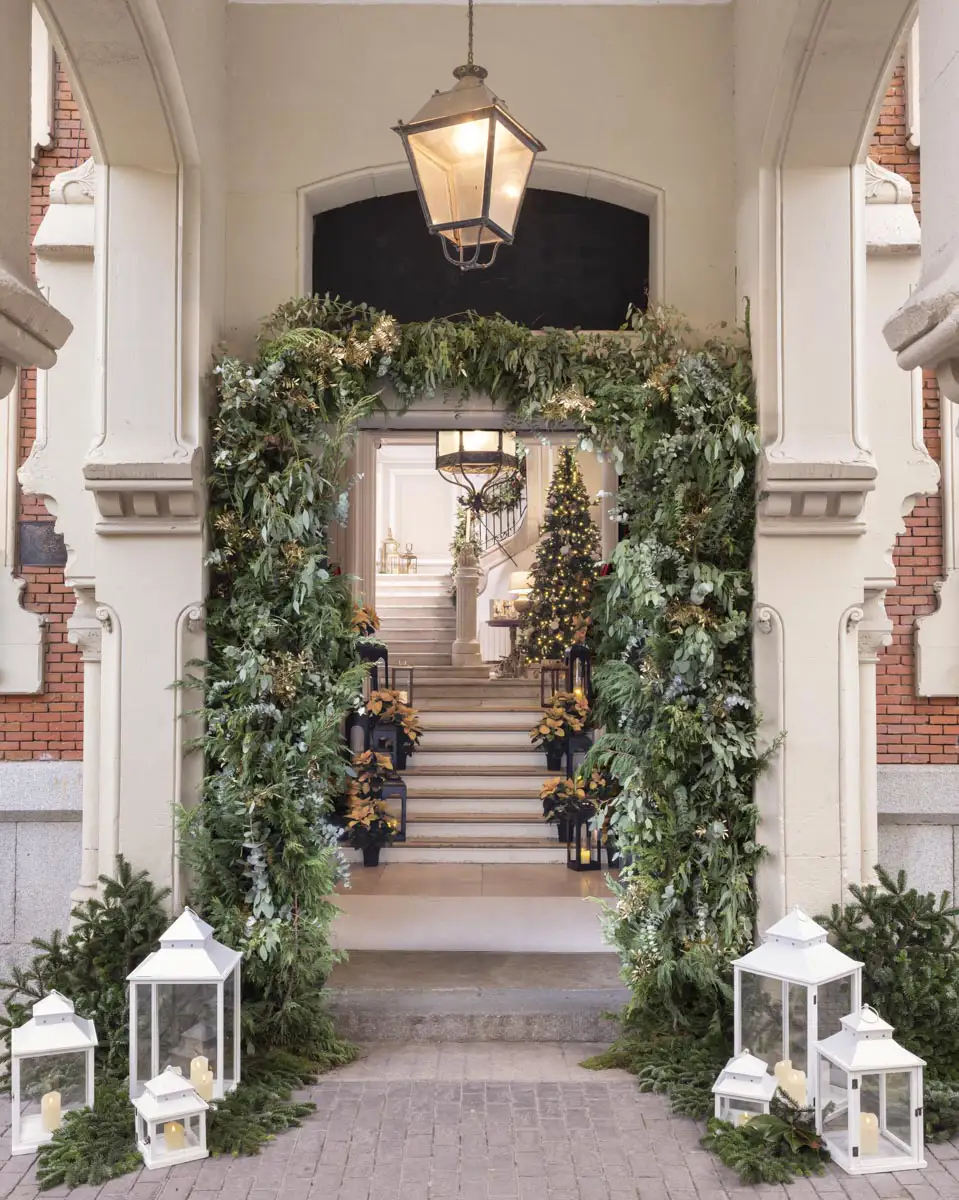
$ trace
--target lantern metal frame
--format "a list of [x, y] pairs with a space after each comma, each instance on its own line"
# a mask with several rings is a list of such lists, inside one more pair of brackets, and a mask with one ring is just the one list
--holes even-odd
[[407, 784], [397, 775], [383, 782], [380, 798], [384, 806], [393, 801], [398, 801], [400, 809], [399, 818], [399, 826], [393, 837], [393, 842], [405, 842], [407, 837]]
[[12, 1030], [10, 1036], [11, 1102], [11, 1155], [34, 1154], [38, 1148], [52, 1139], [53, 1130], [44, 1129], [42, 1112], [24, 1116], [21, 1112], [22, 1098], [21, 1065], [24, 1060], [49, 1058], [54, 1056], [83, 1055], [84, 1102], [61, 1106], [60, 1113], [93, 1107], [95, 1094], [94, 1075], [94, 1053], [98, 1040], [93, 1020], [76, 1016], [73, 1002], [56, 990], [52, 991], [33, 1005], [31, 1018], [22, 1025]]
[[[826, 1096], [826, 1085], [817, 1088], [816, 1109], [816, 1128], [833, 1158], [843, 1170], [852, 1175], [923, 1169], [927, 1165], [924, 1156], [923, 1079], [924, 1060], [903, 1047], [892, 1038], [893, 1029], [867, 1004], [843, 1018], [841, 1031], [816, 1043], [816, 1076], [828, 1074], [830, 1065], [845, 1077], [846, 1086]], [[892, 1075], [907, 1075], [909, 1089], [904, 1113], [909, 1125], [909, 1144], [890, 1129], [888, 1077]], [[871, 1115], [875, 1118], [876, 1152], [864, 1149], [862, 1116]], [[877, 1104], [879, 1113], [863, 1113], [864, 1080], [878, 1078], [877, 1094], [867, 1102]], [[829, 1120], [846, 1113], [846, 1132], [828, 1127]]]
[[548, 708], [553, 695], [562, 690], [566, 680], [566, 667], [561, 661], [545, 660], [540, 665], [540, 701], [542, 709]]
[[418, 556], [413, 552], [412, 543], [407, 543], [406, 551], [400, 554], [400, 563], [399, 574], [408, 575], [414, 575], [418, 574]]
[[715, 1117], [732, 1124], [738, 1124], [756, 1115], [769, 1114], [770, 1103], [777, 1089], [777, 1081], [769, 1072], [766, 1062], [745, 1050], [741, 1054], [729, 1059], [717, 1079], [712, 1089], [715, 1100]]
[[[487, 70], [474, 62], [474, 0], [468, 0], [468, 62], [452, 71], [457, 84], [445, 92], [437, 91], [410, 122], [399, 121], [393, 128], [403, 142], [429, 232], [439, 236], [446, 260], [462, 270], [485, 269], [492, 265], [501, 244], [512, 244], [536, 155], [547, 147], [512, 116], [503, 102], [486, 86]], [[410, 139], [419, 135], [486, 120], [489, 124], [483, 169], [483, 193], [478, 215], [438, 222], [430, 209], [419, 167]], [[509, 230], [491, 217], [494, 172], [496, 164], [496, 133], [501, 127], [531, 153]], [[489, 249], [489, 257], [483, 257], [484, 246]], [[449, 189], [450, 181], [447, 174], [444, 181]]]
[[566, 653], [566, 667], [567, 671], [566, 688], [568, 692], [582, 696], [588, 704], [592, 704], [594, 696], [591, 678], [591, 655], [587, 646], [580, 641], [570, 646]]
[[388, 533], [380, 547], [379, 564], [378, 571], [382, 574], [399, 574], [399, 543], [392, 534], [392, 529], [388, 527]]
[[[508, 471], [515, 469], [518, 464], [515, 434], [508, 430], [450, 429], [435, 431], [435, 468], [442, 478], [467, 493], [470, 501], [466, 502], [468, 523], [474, 515], [487, 491]], [[496, 438], [496, 448], [492, 450], [466, 449], [464, 438], [477, 434], [490, 435]], [[455, 448], [451, 449], [443, 441], [452, 437], [457, 439]], [[471, 477], [487, 477], [478, 488]], [[512, 438], [512, 450], [508, 448]]]
[[[413, 706], [414, 686], [414, 667], [406, 664], [402, 663], [391, 669], [389, 687], [400, 695], [401, 702], [409, 706]], [[404, 673], [406, 680], [406, 687], [401, 686], [398, 681], [398, 676], [400, 672]], [[404, 692], [406, 699], [402, 699]]]
[[585, 813], [569, 819], [567, 845], [567, 868], [578, 872], [597, 871], [602, 869], [602, 845], [600, 833], [593, 820], [595, 813]]
[[[143, 1094], [132, 1101], [136, 1114], [136, 1131], [137, 1145], [147, 1169], [159, 1169], [186, 1162], [208, 1158], [206, 1121], [209, 1105], [198, 1094], [190, 1082], [173, 1067], [167, 1066], [165, 1070], [145, 1083]], [[167, 1149], [168, 1124], [181, 1123], [185, 1144], [182, 1148]]]
[[[127, 978], [130, 985], [130, 1097], [133, 1101], [143, 1093], [148, 1078], [138, 1072], [140, 1035], [137, 1022], [141, 991], [149, 1002], [150, 1079], [160, 1076], [160, 1032], [158, 988], [216, 987], [216, 1047], [213, 1074], [213, 1098], [220, 1099], [239, 1084], [241, 1063], [241, 953], [217, 942], [213, 937], [213, 929], [188, 907], [181, 914], [160, 938], [160, 949], [150, 954]], [[226, 1008], [225, 995], [227, 984], [232, 978], [233, 994], [231, 1004], [232, 1038], [231, 1075], [225, 1075]]]
[[[850, 982], [850, 1008], [856, 1011], [862, 1002], [862, 963], [852, 959], [828, 943], [828, 932], [797, 907], [767, 931], [761, 944], [734, 962], [734, 1055], [742, 1054], [745, 1042], [758, 1049], [754, 1036], [744, 1035], [743, 976], [754, 976], [779, 986], [780, 1031], [777, 1050], [781, 1061], [805, 1073], [806, 1105], [814, 1103], [817, 1083], [815, 1071], [815, 1043], [833, 1030], [820, 1028], [824, 1006], [820, 1003], [820, 990], [847, 978]], [[790, 988], [804, 988], [805, 996], [801, 1005], [790, 1006]], [[798, 1040], [803, 1043], [802, 1063], [795, 1061], [791, 1048]]]

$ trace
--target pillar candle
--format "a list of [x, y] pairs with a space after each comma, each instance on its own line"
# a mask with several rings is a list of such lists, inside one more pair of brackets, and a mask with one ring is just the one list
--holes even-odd
[[792, 1062], [788, 1059], [784, 1059], [776, 1063], [774, 1069], [774, 1073], [778, 1086], [784, 1090], [784, 1081], [787, 1075], [792, 1069]]
[[196, 1090], [198, 1080], [208, 1068], [208, 1059], [201, 1055], [193, 1058], [190, 1065], [190, 1082]]
[[797, 1070], [791, 1070], [784, 1074], [784, 1082], [780, 1085], [783, 1089], [799, 1107], [806, 1107], [806, 1077], [804, 1072]]
[[185, 1135], [182, 1123], [173, 1121], [165, 1123], [164, 1128], [164, 1133], [165, 1147], [167, 1151], [172, 1152], [185, 1149]]
[[877, 1116], [869, 1112], [863, 1112], [860, 1116], [860, 1150], [863, 1155], [876, 1155], [879, 1150], [879, 1125]]
[[588, 847], [582, 847], [580, 851], [580, 862], [584, 864], [589, 864], [591, 860], [590, 848]]
[[214, 1079], [212, 1070], [205, 1070], [199, 1074], [197, 1079], [193, 1084], [195, 1089], [202, 1099], [208, 1102], [212, 1100], [213, 1096], [213, 1087]]
[[61, 1095], [59, 1091], [52, 1091], [43, 1095], [41, 1099], [41, 1118], [42, 1128], [48, 1132], [52, 1132], [60, 1128], [62, 1119], [61, 1106]]

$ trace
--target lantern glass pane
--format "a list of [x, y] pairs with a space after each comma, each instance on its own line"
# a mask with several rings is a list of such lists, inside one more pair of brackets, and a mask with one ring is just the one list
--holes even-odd
[[236, 1034], [234, 1018], [235, 1012], [236, 972], [234, 969], [224, 982], [223, 991], [223, 1054], [224, 1058], [222, 1075], [224, 1091], [228, 1091], [235, 1085], [234, 1070], [235, 1058]]
[[[819, 1101], [821, 1105], [823, 1125], [823, 1133], [845, 1138], [848, 1134], [848, 1102], [847, 1077], [843, 1070], [824, 1058], [820, 1058]], [[848, 1149], [848, 1142], [843, 1142], [844, 1147]]]
[[742, 1047], [764, 1061], [772, 1068], [783, 1058], [783, 1015], [782, 996], [783, 986], [781, 981], [743, 971], [741, 975], [741, 999]]
[[534, 158], [534, 153], [501, 122], [497, 121], [494, 136], [493, 165], [489, 214], [490, 219], [511, 235], [514, 231]]
[[799, 984], [787, 984], [788, 1010], [788, 1030], [789, 1058], [796, 1069], [807, 1071], [808, 1028], [807, 987]]
[[178, 1068], [189, 1079], [192, 1058], [202, 1055], [208, 1059], [210, 1069], [216, 1076], [220, 1074], [220, 1065], [215, 1061], [217, 1056], [217, 988], [215, 984], [157, 984], [159, 1063], [161, 1072], [168, 1064]]
[[186, 1141], [189, 1146], [198, 1146], [200, 1143], [200, 1115], [194, 1115], [186, 1119]]
[[852, 1012], [852, 976], [845, 976], [819, 986], [818, 991], [817, 1016], [818, 1028], [817, 1037], [821, 1040], [840, 1031], [842, 1018]]
[[763, 1105], [759, 1102], [744, 1100], [735, 1098], [723, 1097], [721, 1101], [720, 1112], [720, 1119], [734, 1125], [742, 1125], [751, 1117], [763, 1114], [765, 1110]]
[[131, 985], [133, 993], [134, 1017], [134, 1025], [136, 1032], [136, 1095], [141, 1093], [143, 1084], [155, 1075], [152, 1062], [151, 1009], [151, 986]]
[[479, 220], [483, 214], [483, 201], [489, 133], [489, 118], [459, 123], [410, 135], [409, 144], [415, 160], [423, 189], [424, 198], [434, 224], [450, 221]]
[[438, 435], [437, 450], [437, 455], [442, 457], [458, 453], [459, 449], [459, 431], [451, 430], [453, 431], [439, 431]]
[[463, 432], [463, 448], [466, 453], [496, 453], [499, 449], [498, 435], [495, 431], [479, 430], [468, 430]]
[[43, 1096], [53, 1093], [59, 1093], [59, 1112], [84, 1107], [86, 1100], [86, 1053], [81, 1051], [28, 1057], [20, 1060], [20, 1103], [21, 1118], [41, 1117]]
[[911, 1094], [911, 1074], [907, 1072], [896, 1072], [886, 1075], [885, 1121], [883, 1127], [887, 1141], [891, 1141], [900, 1151], [911, 1153], [913, 1104]]

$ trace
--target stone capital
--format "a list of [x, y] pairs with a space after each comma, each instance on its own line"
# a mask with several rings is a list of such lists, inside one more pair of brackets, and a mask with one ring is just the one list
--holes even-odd
[[156, 461], [109, 461], [89, 456], [83, 466], [85, 486], [94, 496], [99, 514], [97, 533], [102, 535], [200, 533], [205, 500], [201, 450], [196, 448], [185, 458]]
[[760, 532], [769, 535], [832, 535], [841, 534], [858, 535], [865, 530], [860, 520], [867, 494], [876, 487], [877, 467], [872, 461], [799, 461], [792, 459], [777, 459], [768, 449], [761, 462], [759, 489], [759, 510]]
[[77, 598], [76, 608], [67, 621], [68, 641], [79, 648], [84, 663], [101, 661], [103, 625], [96, 604], [92, 588], [85, 588], [76, 587], [75, 591]]

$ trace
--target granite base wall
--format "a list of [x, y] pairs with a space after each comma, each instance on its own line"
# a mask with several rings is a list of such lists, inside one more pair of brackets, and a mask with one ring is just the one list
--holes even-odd
[[890, 765], [879, 767], [878, 779], [880, 863], [893, 872], [904, 867], [910, 885], [920, 890], [938, 892], [945, 890], [954, 896], [959, 895], [959, 766]]
[[70, 896], [80, 877], [81, 851], [82, 763], [69, 761], [0, 762], [0, 976], [6, 976], [10, 967], [32, 957], [31, 938], [49, 936], [55, 929], [66, 930], [71, 909]]

